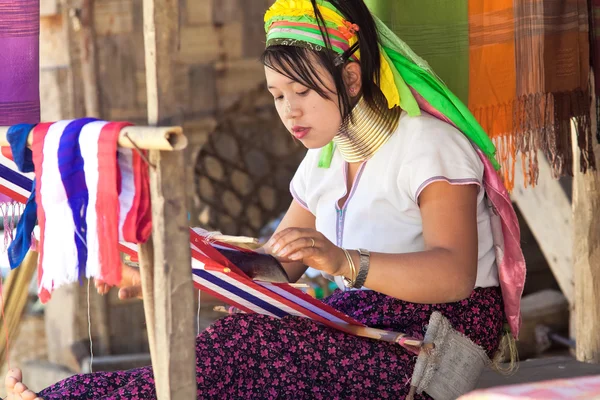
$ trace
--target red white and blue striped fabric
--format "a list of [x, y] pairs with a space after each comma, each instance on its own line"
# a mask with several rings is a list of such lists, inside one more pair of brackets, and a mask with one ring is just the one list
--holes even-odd
[[213, 246], [221, 246], [235, 249], [239, 251], [247, 251], [225, 244], [216, 242], [210, 243], [202, 238], [197, 231], [191, 230], [192, 269], [194, 285], [199, 289], [219, 298], [228, 304], [247, 313], [258, 313], [280, 318], [287, 316], [298, 316], [308, 318], [343, 331], [346, 324], [364, 326], [359, 322], [321, 302], [289, 284], [254, 281], [250, 279], [221, 255]]
[[34, 129], [33, 156], [36, 174], [36, 199], [40, 232], [40, 254], [38, 271], [40, 297], [43, 303], [48, 300], [52, 290], [64, 284], [78, 281], [85, 277], [98, 278], [111, 285], [119, 285], [121, 278], [121, 266], [119, 250], [130, 252], [129, 247], [119, 245], [119, 235], [130, 241], [144, 242], [151, 232], [151, 215], [147, 168], [136, 154], [123, 156], [121, 151], [117, 152], [118, 135], [122, 128], [131, 124], [122, 122], [108, 122], [89, 119], [38, 124]]
[[[221, 247], [241, 251], [250, 251], [232, 245], [208, 239], [204, 236], [206, 232], [200, 229], [195, 228], [190, 230], [191, 263], [193, 283], [196, 288], [209, 294], [246, 313], [257, 313], [279, 318], [287, 316], [298, 316], [311, 319], [336, 329], [352, 333], [343, 328], [348, 325], [364, 326], [363, 324], [319, 301], [290, 284], [254, 281], [249, 278], [214, 247]], [[128, 254], [137, 256], [137, 246], [128, 244], [129, 249]]]
[[34, 177], [33, 173], [21, 173], [12, 159], [2, 152], [0, 155], [0, 193], [5, 195], [18, 202], [25, 204], [31, 194], [32, 182]]

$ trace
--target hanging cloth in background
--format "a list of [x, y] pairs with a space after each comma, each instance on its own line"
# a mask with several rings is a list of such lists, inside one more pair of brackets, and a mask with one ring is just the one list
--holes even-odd
[[[0, 70], [0, 126], [9, 126], [26, 123], [33, 124], [40, 122], [39, 73], [39, 0], [0, 0]], [[3, 175], [7, 178], [0, 180], [0, 206], [4, 219], [5, 247], [14, 239], [13, 233], [15, 225], [23, 209], [22, 204], [26, 202], [32, 189], [30, 184], [26, 187], [19, 186], [23, 180], [15, 170], [14, 174], [9, 169], [14, 169], [10, 147], [2, 147]], [[19, 245], [22, 249], [18, 253], [26, 252], [31, 241], [27, 238], [21, 237]], [[21, 262], [25, 253], [14, 258], [14, 262]]]
[[589, 67], [588, 6], [585, 0], [567, 0], [563, 1], [535, 0], [513, 4], [513, 0], [462, 0], [450, 2], [439, 0], [365, 0], [371, 9], [399, 36], [432, 66], [433, 70], [467, 106], [497, 146], [497, 157], [502, 167], [505, 184], [510, 190], [514, 184], [514, 166], [519, 152], [523, 163], [526, 184], [533, 184], [537, 179], [537, 151], [541, 150], [549, 160], [556, 176], [572, 175], [572, 155], [570, 121], [575, 118], [582, 171], [595, 167], [589, 111], [590, 101], [588, 86]]

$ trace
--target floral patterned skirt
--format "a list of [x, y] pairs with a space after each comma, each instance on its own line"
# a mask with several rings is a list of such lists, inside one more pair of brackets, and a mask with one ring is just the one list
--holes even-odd
[[[408, 392], [416, 357], [401, 347], [390, 343], [352, 336], [300, 317], [286, 317], [281, 319], [255, 314], [239, 314], [221, 318], [196, 338], [197, 399], [403, 399]], [[492, 355], [498, 347], [504, 317], [500, 289], [496, 287], [475, 290], [468, 299], [453, 303], [430, 305], [409, 303], [372, 291], [337, 292], [323, 301], [368, 326], [404, 332], [419, 337], [423, 336], [431, 313], [437, 310], [447, 317], [456, 329], [469, 337]], [[42, 391], [38, 394], [45, 399], [156, 399], [152, 369], [145, 367], [122, 372], [101, 372], [73, 376]], [[416, 399], [429, 399], [424, 393]]]

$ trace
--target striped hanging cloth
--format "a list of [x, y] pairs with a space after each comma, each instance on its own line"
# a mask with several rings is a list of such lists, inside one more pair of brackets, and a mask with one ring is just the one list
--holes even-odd
[[111, 285], [119, 285], [121, 278], [120, 249], [127, 251], [127, 246], [119, 245], [119, 238], [135, 243], [146, 242], [151, 231], [151, 213], [148, 184], [148, 169], [137, 152], [116, 150], [119, 131], [130, 123], [105, 122], [89, 118], [76, 120], [37, 125], [34, 129], [33, 158], [37, 180], [35, 189], [38, 221], [40, 227], [39, 292], [42, 302], [47, 302], [53, 290], [65, 284], [80, 281], [84, 278], [97, 278]]
[[582, 171], [595, 167], [589, 113], [590, 99], [588, 86], [589, 64], [588, 7], [585, 0], [535, 0], [524, 2], [509, 0], [462, 0], [450, 2], [442, 0], [365, 0], [371, 9], [400, 37], [431, 65], [433, 69], [455, 94], [465, 103], [497, 147], [497, 157], [502, 166], [506, 185], [510, 190], [514, 184], [514, 166], [519, 152], [522, 156], [526, 184], [534, 184], [537, 178], [537, 151], [541, 150], [549, 160], [556, 176], [572, 175], [572, 155], [570, 121], [575, 118]]

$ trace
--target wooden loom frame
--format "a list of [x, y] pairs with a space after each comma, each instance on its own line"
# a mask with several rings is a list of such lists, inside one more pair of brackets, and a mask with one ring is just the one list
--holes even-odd
[[[197, 398], [195, 340], [193, 312], [194, 304], [187, 211], [187, 197], [185, 187], [185, 161], [182, 151], [170, 152], [151, 150], [149, 158], [154, 168], [150, 168], [150, 178], [153, 226], [152, 239], [140, 246], [140, 265], [144, 303], [150, 349], [158, 399], [192, 400]], [[143, 0], [143, 11], [148, 116], [148, 124], [152, 126], [181, 124], [181, 118], [176, 109], [177, 102], [172, 88], [176, 74], [173, 53], [179, 49], [180, 2], [176, 0]]]

